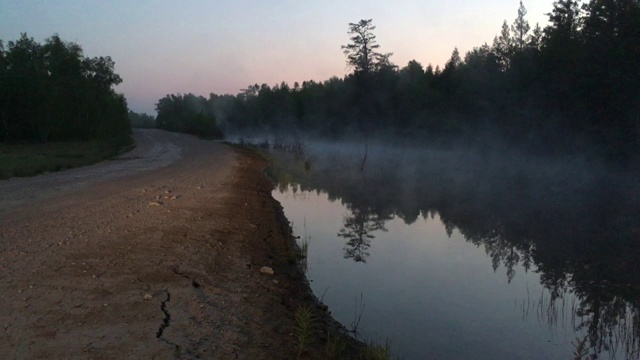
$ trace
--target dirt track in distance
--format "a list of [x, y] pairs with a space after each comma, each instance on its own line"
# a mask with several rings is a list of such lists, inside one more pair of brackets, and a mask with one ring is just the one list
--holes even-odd
[[[103, 359], [201, 358], [218, 359], [294, 359], [293, 314], [300, 301], [310, 301], [302, 278], [289, 261], [289, 241], [278, 203], [270, 195], [272, 185], [262, 172], [266, 162], [251, 153], [223, 144], [156, 130], [136, 130], [137, 148], [117, 159], [83, 168], [0, 182], [0, 352], [3, 358], [30, 359], [57, 359], [80, 358]], [[273, 267], [275, 275], [260, 274], [261, 266]]]

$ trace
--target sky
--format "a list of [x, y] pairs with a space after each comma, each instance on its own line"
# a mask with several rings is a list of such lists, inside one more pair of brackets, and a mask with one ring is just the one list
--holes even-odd
[[[343, 77], [349, 72], [341, 46], [349, 43], [348, 24], [372, 18], [380, 52], [392, 52], [391, 61], [401, 67], [415, 59], [423, 65], [443, 66], [456, 46], [462, 55], [485, 42], [491, 44], [495, 35], [499, 33], [504, 20], [511, 24], [516, 17], [520, 0], [399, 0], [393, 1], [371, 0], [171, 0], [0, 0], [0, 38], [5, 42], [18, 39], [22, 32], [41, 42], [56, 33], [64, 40], [77, 43], [83, 48], [85, 57], [111, 56], [123, 81], [115, 90], [126, 95], [129, 106], [134, 111], [155, 114], [155, 103], [165, 95], [175, 93], [192, 93], [206, 97], [210, 94], [236, 94], [251, 84], [301, 83], [306, 80], [324, 81], [333, 76]], [[545, 27], [553, 0], [523, 0], [528, 20], [532, 27], [537, 23]]]

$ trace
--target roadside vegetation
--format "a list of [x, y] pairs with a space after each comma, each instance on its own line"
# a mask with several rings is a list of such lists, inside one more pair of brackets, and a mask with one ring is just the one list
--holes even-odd
[[188, 95], [168, 95], [157, 102], [156, 109], [158, 114], [156, 118], [156, 124], [157, 128], [169, 131], [193, 134], [206, 139], [218, 139], [223, 138], [224, 134], [218, 125], [217, 118], [214, 110], [206, 106], [202, 97], [197, 97], [190, 94]]
[[128, 114], [129, 118], [132, 128], [156, 128], [156, 120], [154, 116], [144, 113], [137, 113], [131, 110], [129, 110]]
[[22, 142], [18, 143], [0, 143], [0, 179], [7, 179], [13, 177], [31, 176], [43, 173], [89, 165], [112, 157], [133, 147], [132, 139], [128, 136], [121, 136], [112, 138], [86, 141], [78, 141], [35, 143]]
[[0, 89], [0, 142], [22, 141], [40, 143], [55, 141], [82, 141], [130, 135], [131, 129], [127, 112], [127, 104], [123, 95], [115, 92], [112, 88], [123, 81], [114, 71], [115, 63], [109, 56], [85, 57], [81, 46], [75, 43], [63, 41], [58, 35], [54, 35], [40, 44], [24, 32], [19, 40], [8, 42], [5, 50], [4, 42], [0, 39], [0, 78], [2, 82]]
[[85, 57], [81, 46], [75, 43], [63, 41], [58, 35], [54, 35], [40, 44], [24, 32], [18, 40], [5, 43], [0, 39], [0, 178], [4, 179], [15, 176], [29, 176], [41, 173], [91, 164], [110, 157], [132, 146], [131, 130], [125, 97], [112, 89], [123, 80], [114, 71], [115, 62], [108, 56]]

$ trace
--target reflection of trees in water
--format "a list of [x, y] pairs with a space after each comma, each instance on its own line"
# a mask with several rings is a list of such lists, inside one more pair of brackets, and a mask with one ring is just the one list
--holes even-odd
[[357, 262], [362, 262], [366, 263], [366, 258], [370, 255], [367, 251], [370, 246], [371, 240], [376, 237], [371, 233], [378, 231], [387, 231], [384, 223], [392, 218], [389, 216], [385, 217], [375, 213], [371, 208], [363, 209], [356, 208], [351, 210], [351, 214], [343, 217], [343, 226], [338, 233], [338, 236], [346, 239], [346, 245], [344, 249], [344, 256], [346, 259], [350, 258]]
[[[586, 299], [577, 294], [581, 301], [576, 313], [582, 320], [576, 324], [576, 330], [586, 330], [588, 337], [589, 343], [595, 354], [599, 354], [604, 350], [608, 351], [615, 355], [621, 348], [625, 353], [627, 359], [636, 359], [640, 358], [640, 347], [638, 342], [640, 337], [640, 313], [637, 307], [634, 307], [626, 301], [618, 297], [613, 297], [607, 300], [602, 301], [595, 299]], [[606, 291], [605, 287], [602, 290]]]
[[532, 256], [532, 252], [534, 245], [529, 241], [525, 241], [518, 243], [514, 243], [509, 241], [501, 235], [500, 226], [482, 232], [474, 233], [465, 228], [458, 229], [466, 240], [478, 246], [483, 245], [485, 249], [486, 254], [491, 258], [493, 270], [497, 271], [500, 265], [504, 266], [509, 284], [516, 274], [515, 268], [522, 265], [526, 272], [530, 269], [533, 261]]
[[[636, 282], [628, 282], [620, 276], [617, 281], [606, 275], [599, 278], [591, 276], [585, 279], [585, 274], [576, 273], [572, 278], [570, 283], [576, 296], [581, 300], [575, 314], [583, 320], [575, 325], [577, 330], [586, 330], [590, 346], [598, 353], [605, 350], [615, 353], [618, 348], [623, 347], [628, 359], [640, 359], [640, 284]], [[628, 271], [636, 271], [634, 275], [638, 275], [638, 266], [627, 268]], [[595, 266], [597, 273], [608, 271], [599, 266]]]
[[476, 156], [466, 160], [461, 156], [449, 158], [434, 156], [422, 158], [377, 158], [372, 150], [364, 183], [356, 162], [351, 170], [332, 171], [336, 162], [334, 157], [323, 155], [332, 161], [322, 162], [323, 156], [317, 155], [311, 171], [305, 172], [303, 166], [292, 166], [280, 171], [302, 190], [326, 192], [331, 200], [340, 199], [353, 213], [345, 218], [339, 235], [348, 241], [344, 256], [363, 262], [368, 255], [372, 232], [384, 229], [384, 221], [398, 216], [409, 225], [419, 217], [438, 214], [449, 235], [456, 229], [470, 242], [485, 249], [495, 271], [504, 266], [508, 280], [514, 279], [516, 266], [523, 266], [525, 270], [535, 269], [553, 301], [548, 301], [546, 306], [562, 302], [567, 293], [575, 294], [576, 304], [570, 309], [577, 320], [571, 326], [579, 332], [584, 331], [593, 353], [614, 352], [617, 346], [639, 359], [638, 342], [640, 338], [640, 204], [640, 186], [632, 181], [621, 181], [604, 173], [585, 173], [558, 165], [552, 170], [539, 162], [532, 168], [516, 162], [506, 164]]
[[[547, 325], [552, 332], [557, 334], [560, 329], [565, 337], [567, 329], [575, 330], [578, 334], [578, 341], [586, 340], [593, 358], [606, 351], [612, 358], [631, 359], [640, 359], [640, 313], [637, 307], [622, 299], [617, 297], [608, 301], [587, 301], [576, 289], [569, 287], [562, 289], [546, 289], [537, 297], [529, 297], [520, 304], [523, 319], [534, 317], [542, 325]], [[600, 288], [602, 292], [607, 293], [609, 289], [601, 286], [593, 286]]]
[[[538, 223], [530, 229], [523, 229], [521, 222], [504, 222], [505, 216], [481, 217], [483, 224], [477, 224], [478, 220], [463, 216], [452, 217], [446, 212], [440, 215], [448, 222], [454, 223], [467, 240], [479, 246], [483, 245], [496, 271], [501, 264], [505, 268], [509, 281], [514, 277], [514, 267], [521, 265], [528, 271], [534, 265], [548, 294], [546, 299], [538, 299], [535, 308], [539, 320], [553, 326], [557, 326], [558, 317], [564, 316], [567, 304], [566, 297], [574, 299], [569, 310], [571, 315], [569, 324], [577, 333], [584, 333], [591, 353], [597, 355], [607, 352], [615, 358], [622, 353], [623, 359], [635, 359], [640, 358], [640, 240], [634, 233], [634, 220], [627, 216], [612, 216], [613, 210], [603, 219], [605, 211], [599, 205], [597, 211], [581, 211], [582, 218], [576, 218], [575, 213], [556, 212], [553, 216], [553, 221]], [[572, 222], [561, 223], [569, 218]]]

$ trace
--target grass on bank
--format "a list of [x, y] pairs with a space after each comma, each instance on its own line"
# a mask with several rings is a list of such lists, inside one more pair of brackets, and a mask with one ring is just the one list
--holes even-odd
[[368, 360], [383, 360], [400, 359], [398, 358], [394, 358], [392, 352], [390, 341], [388, 341], [383, 345], [378, 345], [372, 342], [367, 343], [367, 346], [362, 349], [361, 356], [362, 358]]
[[308, 306], [299, 306], [295, 312], [295, 335], [297, 342], [296, 346], [298, 359], [299, 358], [304, 355], [310, 344], [314, 340], [314, 334], [316, 326], [316, 319], [312, 307], [307, 305]]
[[[299, 305], [295, 312], [295, 325], [293, 335], [296, 340], [296, 359], [314, 359], [318, 358], [331, 359], [380, 360], [385, 360], [400, 359], [393, 356], [390, 342], [388, 340], [384, 345], [379, 345], [372, 342], [360, 343], [354, 347], [354, 340], [344, 333], [324, 329], [319, 315], [314, 307], [309, 305]], [[324, 349], [316, 345], [324, 343]], [[323, 338], [322, 334], [326, 334], [326, 338]]]
[[10, 143], [0, 142], [0, 179], [7, 179], [13, 177], [19, 177], [32, 176], [47, 172], [55, 171], [89, 165], [115, 156], [133, 147], [133, 140], [129, 135], [100, 140], [84, 141], [37, 143]]

